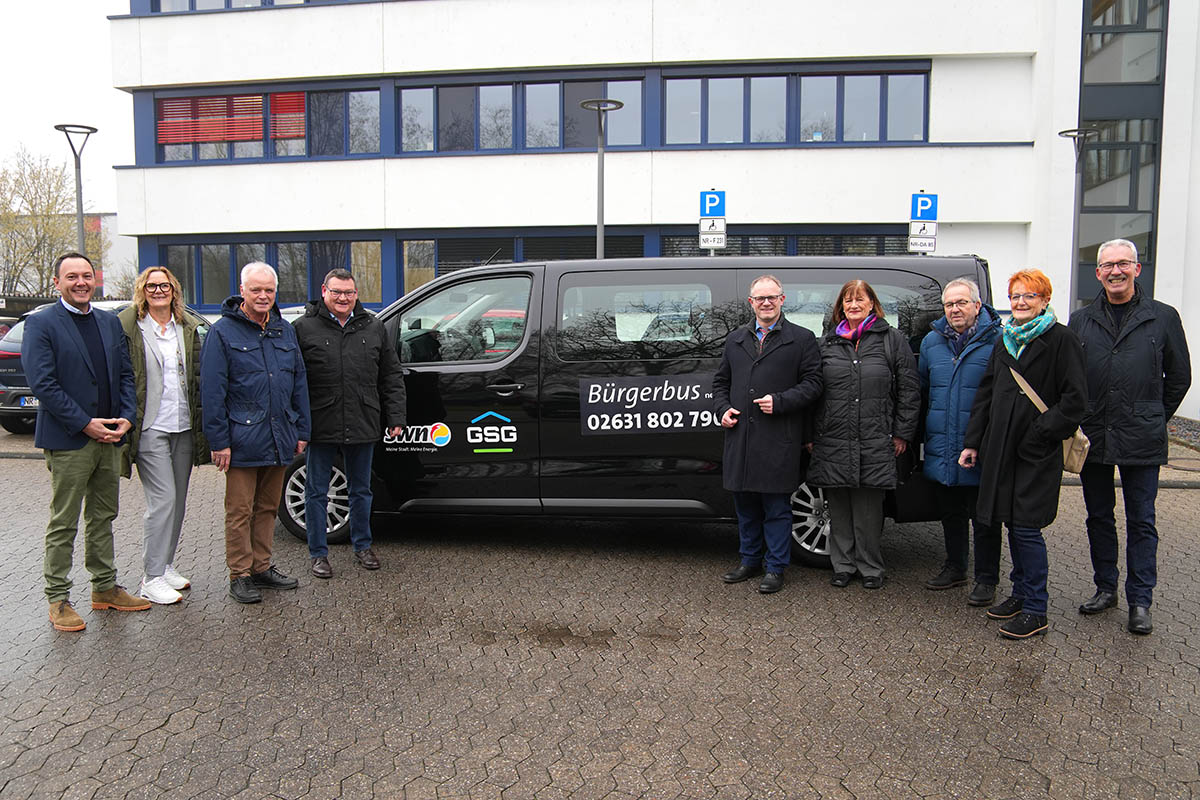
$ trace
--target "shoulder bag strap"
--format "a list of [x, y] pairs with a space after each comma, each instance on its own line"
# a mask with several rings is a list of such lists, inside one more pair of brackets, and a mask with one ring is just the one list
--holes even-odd
[[1046, 412], [1048, 408], [1037, 393], [1020, 373], [1010, 366], [1010, 371], [1017, 383], [1034, 404], [1042, 413]]

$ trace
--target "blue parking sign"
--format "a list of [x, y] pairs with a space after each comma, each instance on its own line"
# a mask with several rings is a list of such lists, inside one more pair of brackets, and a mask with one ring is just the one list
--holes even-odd
[[710, 217], [725, 217], [725, 191], [702, 191], [700, 194], [700, 216], [705, 218]]
[[912, 197], [911, 214], [910, 219], [916, 221], [937, 221], [937, 195], [933, 194], [926, 194], [914, 193]]

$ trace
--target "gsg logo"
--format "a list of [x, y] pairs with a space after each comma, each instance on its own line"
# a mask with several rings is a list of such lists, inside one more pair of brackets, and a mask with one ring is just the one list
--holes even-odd
[[474, 426], [467, 428], [467, 441], [472, 444], [491, 443], [515, 443], [517, 439], [517, 428], [511, 424], [502, 426]]
[[[511, 424], [511, 419], [495, 412], [490, 411], [479, 415], [471, 420], [470, 426], [466, 428], [466, 435], [468, 443], [475, 445], [511, 445], [516, 443], [518, 438], [517, 427]], [[473, 450], [477, 453], [513, 453], [513, 447], [478, 447]], [[478, 424], [493, 417], [498, 422], [506, 424]]]

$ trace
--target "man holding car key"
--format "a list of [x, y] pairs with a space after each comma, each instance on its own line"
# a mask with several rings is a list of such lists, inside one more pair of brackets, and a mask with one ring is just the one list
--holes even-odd
[[790, 495], [801, 482], [804, 413], [820, 398], [823, 387], [821, 359], [813, 333], [786, 320], [782, 313], [784, 294], [780, 281], [772, 275], [761, 275], [751, 282], [748, 300], [756, 318], [749, 324], [736, 329], [727, 337], [721, 362], [713, 380], [714, 409], [725, 431], [723, 467], [724, 487], [733, 492], [740, 537], [740, 565], [721, 577], [727, 583], [739, 583], [767, 571], [757, 590], [764, 594], [778, 592], [783, 586], [783, 573], [790, 560], [791, 512]]

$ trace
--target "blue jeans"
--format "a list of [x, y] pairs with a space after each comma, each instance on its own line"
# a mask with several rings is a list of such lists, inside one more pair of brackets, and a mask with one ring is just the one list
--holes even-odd
[[[1130, 606], [1150, 607], [1156, 581], [1156, 557], [1158, 540], [1155, 506], [1160, 468], [1156, 465], [1140, 466], [1120, 465], [1125, 513], [1127, 573], [1125, 588], [1127, 601]], [[1116, 593], [1118, 577], [1118, 541], [1114, 512], [1115, 504], [1114, 465], [1087, 464], [1080, 475], [1087, 514], [1086, 523], [1096, 588]]]
[[356, 552], [370, 548], [372, 543], [370, 520], [372, 502], [371, 473], [375, 444], [332, 444], [310, 443], [307, 450], [305, 497], [305, 514], [309, 551], [312, 558], [327, 557], [327, 503], [333, 461], [338, 451], [342, 453], [344, 470], [348, 482], [349, 520], [352, 543]]
[[[790, 562], [792, 513], [789, 493], [734, 492], [733, 496], [739, 531], [741, 564], [753, 566], [763, 563], [766, 571], [781, 574]], [[766, 554], [764, 563], [764, 542]]]
[[1042, 616], [1046, 616], [1048, 605], [1048, 592], [1047, 588], [1048, 570], [1047, 550], [1041, 529], [1009, 525], [1008, 535], [1010, 551], [1013, 567], [1010, 577], [1013, 585], [1012, 597], [1023, 600], [1022, 610], [1026, 613]]

